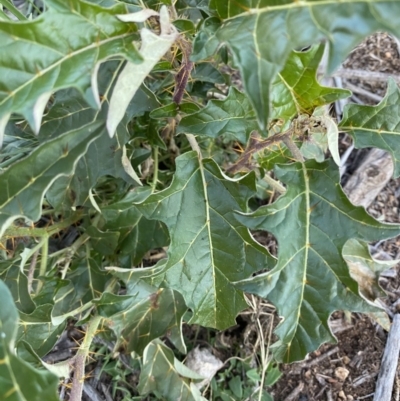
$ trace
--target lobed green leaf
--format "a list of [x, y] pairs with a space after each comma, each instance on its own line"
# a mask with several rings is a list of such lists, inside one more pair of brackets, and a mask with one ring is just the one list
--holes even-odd
[[[48, 0], [46, 3], [48, 10], [35, 20], [22, 23], [0, 21], [0, 127], [4, 128], [11, 113], [21, 113], [37, 133], [39, 131], [41, 119], [48, 100], [53, 92], [63, 88], [74, 87], [80, 91], [91, 106], [96, 108], [99, 104], [99, 96], [97, 86], [97, 71], [100, 63], [113, 56], [122, 56], [134, 63], [141, 62], [141, 57], [133, 46], [132, 42], [136, 36], [134, 24], [123, 23], [115, 17], [128, 11], [123, 3], [111, 8], [105, 8], [79, 0]], [[2, 129], [0, 129], [0, 138], [2, 138]]]
[[162, 395], [168, 401], [182, 400], [189, 401], [205, 401], [200, 392], [191, 379], [196, 376], [198, 381], [202, 379], [196, 373], [191, 371], [177, 360], [174, 356], [173, 351], [159, 341], [155, 340], [146, 347], [143, 358], [143, 367], [140, 375], [138, 388], [141, 394], [145, 395], [150, 392], [156, 392]]
[[261, 229], [272, 233], [277, 239], [279, 248], [277, 265], [273, 270], [238, 283], [238, 288], [266, 297], [277, 306], [278, 313], [284, 319], [275, 331], [281, 340], [275, 345], [275, 356], [279, 359], [288, 362], [304, 359], [307, 353], [314, 351], [324, 342], [335, 342], [328, 325], [328, 318], [333, 311], [343, 309], [355, 311], [375, 311], [359, 295], [357, 283], [352, 279], [347, 265], [342, 255], [343, 247], [348, 239], [354, 238], [366, 241], [374, 241], [391, 237], [400, 234], [400, 226], [381, 223], [372, 218], [363, 208], [352, 205], [343, 192], [339, 184], [339, 174], [332, 160], [320, 164], [311, 159], [304, 164], [300, 163], [275, 167], [276, 176], [287, 185], [287, 191], [275, 203], [260, 208], [252, 214], [237, 218], [251, 229]]
[[243, 212], [247, 211], [247, 201], [255, 191], [254, 175], [250, 174], [240, 180], [233, 180], [223, 175], [216, 163], [211, 160], [199, 160], [197, 152], [188, 152], [176, 159], [176, 174], [170, 187], [158, 193], [154, 193], [141, 203], [136, 205], [146, 218], [160, 220], [168, 227], [171, 241], [168, 251], [168, 259], [161, 273], [164, 279], [163, 287], [174, 289], [182, 294], [188, 307], [193, 310], [193, 316], [190, 322], [221, 329], [234, 325], [236, 315], [247, 306], [242, 293], [231, 283], [247, 277], [257, 270], [273, 265], [274, 261], [266, 249], [254, 241], [248, 230], [239, 223], [235, 217], [234, 211], [239, 210]]
[[19, 401], [23, 400], [42, 401], [40, 400], [56, 401], [59, 399], [57, 394], [58, 378], [48, 371], [39, 371], [33, 368], [14, 354], [14, 346], [17, 333], [18, 321], [18, 313], [13, 301], [11, 294], [6, 285], [0, 279], [0, 302], [1, 306], [0, 311], [0, 398], [9, 401]]
[[[228, 45], [241, 72], [245, 89], [256, 112], [259, 125], [263, 131], [267, 128], [270, 115], [271, 93], [271, 86], [277, 75], [284, 67], [291, 50], [298, 49], [323, 41], [329, 41], [328, 72], [332, 72], [345, 58], [350, 51], [365, 37], [378, 30], [390, 32], [400, 36], [400, 26], [393, 16], [400, 14], [400, 3], [396, 0], [364, 0], [358, 1], [348, 0], [339, 2], [335, 0], [321, 1], [306, 0], [301, 2], [288, 0], [213, 0], [210, 5], [223, 21], [220, 27], [214, 32], [208, 30], [208, 42], [204, 39], [204, 35], [198, 35], [203, 48], [207, 49], [212, 42], [211, 51], [216, 49], [215, 38]], [[205, 55], [201, 53], [193, 55], [196, 61]], [[195, 44], [194, 48], [201, 48]]]
[[16, 219], [20, 217], [25, 217], [33, 221], [38, 220], [41, 214], [41, 206], [45, 192], [54, 181], [61, 176], [71, 174], [74, 170], [77, 162], [85, 153], [90, 143], [100, 136], [104, 128], [103, 122], [90, 124], [80, 129], [67, 133], [45, 143], [33, 151], [30, 155], [10, 166], [7, 170], [0, 174], [0, 209], [0, 238], [8, 226]]

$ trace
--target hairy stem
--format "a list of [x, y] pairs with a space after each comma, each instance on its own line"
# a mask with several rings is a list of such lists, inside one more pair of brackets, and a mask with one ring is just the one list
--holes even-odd
[[190, 76], [192, 70], [195, 64], [190, 60], [190, 56], [192, 51], [191, 45], [188, 41], [187, 43], [181, 36], [177, 42], [182, 51], [182, 62], [181, 67], [175, 77], [175, 88], [173, 96], [173, 101], [179, 105], [182, 101], [185, 89]]
[[67, 228], [78, 221], [82, 218], [82, 212], [78, 211], [68, 218], [60, 222], [54, 224], [48, 227], [38, 228], [12, 226], [7, 229], [4, 234], [5, 238], [16, 237], [48, 237], [53, 235]]
[[37, 259], [39, 252], [39, 250], [37, 250], [33, 253], [29, 269], [27, 278], [28, 280], [28, 293], [31, 294], [32, 292], [33, 285], [34, 273], [36, 267]]
[[281, 142], [285, 138], [289, 136], [293, 132], [290, 130], [283, 133], [277, 134], [270, 137], [264, 140], [260, 139], [258, 134], [255, 130], [250, 138], [249, 143], [246, 149], [239, 159], [236, 162], [236, 163], [227, 170], [228, 173], [232, 173], [234, 174], [240, 171], [247, 170], [251, 170], [251, 164], [250, 160], [254, 154], [270, 146], [275, 143]]
[[152, 192], [155, 192], [158, 180], [158, 162], [159, 164], [158, 155], [158, 147], [156, 146], [154, 146], [154, 154], [153, 158], [154, 164], [154, 169], [152, 187]]
[[[49, 238], [48, 236], [44, 238], [41, 253], [41, 260], [39, 272], [39, 277], [45, 276], [47, 268], [48, 252], [48, 242]], [[39, 279], [38, 284], [36, 290], [36, 295], [38, 295], [43, 285], [43, 282]]]
[[70, 401], [81, 401], [83, 389], [85, 372], [85, 363], [90, 351], [90, 346], [101, 321], [103, 317], [96, 315], [91, 318], [88, 324], [85, 336], [83, 341], [79, 348], [74, 360], [75, 370], [72, 385], [70, 397]]
[[198, 154], [200, 159], [202, 158], [201, 154], [201, 150], [194, 135], [192, 134], [186, 134], [186, 136], [190, 145], [193, 151], [194, 149]]
[[299, 149], [290, 137], [291, 136], [286, 136], [282, 138], [282, 140], [287, 147], [291, 153], [292, 155], [297, 161], [304, 162], [304, 159]]
[[275, 190], [280, 193], [284, 193], [286, 192], [286, 188], [279, 183], [279, 182], [275, 180], [267, 174], [264, 175], [263, 180]]

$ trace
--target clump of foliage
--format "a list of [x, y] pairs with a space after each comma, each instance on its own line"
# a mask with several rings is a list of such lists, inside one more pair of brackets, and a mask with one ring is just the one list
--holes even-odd
[[[73, 318], [76, 326], [86, 325], [86, 334], [74, 360], [75, 370], [70, 399], [80, 400], [85, 364], [94, 335], [103, 336], [137, 356], [141, 369], [138, 391], [143, 396], [151, 393], [169, 400], [204, 400], [195, 383], [202, 380], [175, 356], [187, 353], [181, 322], [223, 330], [235, 324], [235, 317], [247, 307], [245, 292], [256, 294], [274, 304], [282, 320], [275, 332], [279, 340], [271, 347], [273, 360], [288, 362], [300, 360], [325, 342], [335, 341], [327, 322], [333, 310], [378, 312], [373, 304], [380, 267], [370, 260], [366, 243], [400, 235], [400, 227], [376, 221], [363, 208], [352, 205], [339, 185], [338, 132], [345, 132], [353, 137], [356, 147], [379, 147], [392, 153], [397, 178], [400, 174], [400, 100], [397, 85], [390, 81], [385, 99], [375, 107], [348, 104], [339, 127], [329, 115], [328, 105], [351, 94], [346, 90], [321, 86], [315, 75], [326, 50], [328, 74], [336, 69], [356, 44], [378, 29], [400, 37], [400, 27], [393, 16], [400, 15], [400, 3], [396, 0], [341, 1], [233, 0], [92, 0], [46, 0], [43, 12], [34, 7], [23, 13], [6, 0], [1, 1], [5, 10], [0, 12], [0, 189], [0, 399], [58, 400], [57, 387], [67, 365], [49, 366], [42, 361]], [[249, 230], [261, 230], [272, 234], [278, 242], [278, 256], [273, 256], [253, 238]], [[224, 395], [238, 397], [260, 379], [249, 367], [244, 385], [233, 381]], [[269, 205], [249, 208], [249, 201], [267, 192], [281, 195]], [[150, 249], [168, 249], [153, 267], [142, 265]], [[239, 69], [244, 89], [234, 87], [230, 73]], [[261, 387], [259, 399], [269, 399]]]

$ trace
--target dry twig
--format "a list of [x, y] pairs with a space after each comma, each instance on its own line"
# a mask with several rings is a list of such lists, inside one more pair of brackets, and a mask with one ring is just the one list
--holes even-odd
[[395, 314], [393, 321], [388, 337], [377, 381], [375, 393], [374, 397], [374, 401], [390, 401], [392, 395], [393, 385], [396, 373], [398, 362], [400, 347], [400, 314]]

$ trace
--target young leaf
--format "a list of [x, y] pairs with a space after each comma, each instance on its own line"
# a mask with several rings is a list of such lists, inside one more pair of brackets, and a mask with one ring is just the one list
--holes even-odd
[[42, 401], [42, 400], [55, 401], [59, 399], [57, 395], [58, 377], [47, 371], [39, 371], [33, 368], [14, 354], [14, 347], [18, 324], [18, 313], [16, 309], [10, 292], [5, 284], [0, 279], [0, 302], [1, 306], [0, 311], [0, 399], [11, 401], [19, 401], [23, 400]]
[[280, 338], [275, 350], [276, 357], [287, 362], [303, 359], [308, 353], [316, 349], [324, 342], [334, 341], [328, 325], [328, 318], [333, 311], [340, 309], [359, 311], [370, 311], [368, 306], [358, 295], [358, 286], [349, 273], [348, 268], [342, 254], [343, 247], [348, 239], [355, 238], [373, 242], [400, 234], [400, 226], [380, 223], [367, 214], [364, 208], [352, 205], [340, 188], [337, 168], [332, 161], [321, 163], [310, 160], [304, 164], [298, 163], [276, 167], [275, 171], [278, 179], [287, 184], [287, 191], [273, 204], [259, 208], [255, 213], [237, 218], [250, 228], [268, 231], [277, 237], [279, 248], [278, 262], [274, 270], [243, 281], [238, 284], [238, 288], [266, 297], [277, 306], [278, 312], [284, 319], [275, 331]]
[[48, 0], [45, 5], [49, 8], [40, 18], [23, 23], [0, 21], [0, 41], [2, 48], [2, 55], [0, 59], [0, 68], [2, 72], [0, 80], [0, 127], [12, 112], [22, 114], [36, 132], [39, 129], [44, 107], [52, 92], [63, 88], [74, 87], [84, 94], [87, 101], [95, 108], [99, 103], [96, 76], [99, 63], [112, 56], [121, 55], [133, 62], [140, 62], [141, 58], [132, 43], [135, 37], [135, 27], [131, 24], [122, 22], [115, 16], [127, 12], [126, 5], [120, 4], [111, 8], [105, 8], [79, 0]]
[[386, 150], [391, 153], [394, 164], [394, 178], [400, 177], [400, 91], [393, 79], [389, 79], [387, 92], [383, 100], [377, 106], [366, 106], [351, 104], [345, 106], [343, 119], [339, 125], [340, 129], [349, 133], [354, 139], [356, 148], [374, 147]]
[[[182, 375], [183, 369], [177, 369], [179, 362], [174, 356], [173, 351], [159, 341], [155, 340], [146, 347], [143, 357], [143, 367], [140, 376], [138, 389], [140, 394], [144, 395], [150, 392], [156, 392], [160, 394], [168, 401], [184, 400], [189, 401], [206, 401], [201, 395], [199, 390], [194, 384], [191, 379]], [[185, 370], [191, 377], [196, 377], [195, 372], [190, 372], [187, 367]]]
[[246, 95], [242, 93], [233, 87], [231, 87], [228, 95], [225, 100], [210, 100], [206, 107], [195, 113], [182, 118], [177, 129], [178, 133], [187, 133], [205, 135], [214, 138], [225, 133], [233, 134], [237, 139], [243, 143], [247, 143], [250, 133], [257, 128], [257, 124], [254, 111]]
[[316, 79], [317, 70], [323, 55], [325, 46], [321, 45], [313, 46], [310, 50], [303, 52], [294, 51], [290, 53], [289, 57], [282, 71], [278, 74], [271, 87], [271, 103], [272, 101], [271, 119], [281, 119], [285, 122], [290, 120], [297, 115], [305, 113], [312, 114], [316, 107], [325, 105], [350, 96], [351, 92], [347, 90], [325, 87], [321, 86]]
[[221, 43], [226, 43], [232, 51], [236, 63], [240, 69], [246, 91], [256, 112], [260, 128], [264, 131], [268, 124], [271, 100], [270, 87], [276, 76], [282, 69], [292, 49], [298, 49], [326, 39], [329, 43], [328, 72], [332, 72], [345, 58], [350, 51], [365, 37], [376, 31], [387, 31], [400, 36], [400, 27], [393, 22], [393, 15], [400, 14], [400, 2], [391, 0], [383, 1], [372, 1], [368, 0], [337, 2], [336, 0], [291, 2], [284, 0], [272, 1], [259, 1], [237, 0], [213, 0], [210, 5], [224, 21], [215, 34]]
[[170, 187], [158, 193], [152, 194], [143, 202], [135, 206], [148, 218], [163, 221], [167, 226], [170, 234], [171, 242], [168, 252], [169, 258], [163, 271], [165, 286], [181, 293], [188, 307], [193, 310], [193, 316], [190, 322], [220, 329], [224, 329], [235, 323], [235, 316], [247, 306], [242, 293], [230, 283], [247, 277], [257, 270], [272, 266], [274, 261], [265, 248], [256, 243], [246, 228], [236, 221], [234, 210], [246, 212], [248, 200], [256, 191], [253, 173], [239, 180], [232, 180], [222, 174], [218, 166], [211, 160], [199, 160], [197, 152], [189, 152], [176, 159], [176, 174]]
[[43, 197], [48, 187], [60, 176], [71, 174], [74, 170], [77, 162], [85, 153], [89, 145], [101, 135], [104, 125], [100, 123], [94, 123], [75, 131], [69, 132], [45, 143], [33, 151], [30, 155], [9, 167], [6, 171], [0, 174], [0, 185], [3, 189], [0, 193], [0, 237], [12, 222], [19, 217], [26, 217], [33, 221], [38, 220], [41, 214], [41, 208]]

